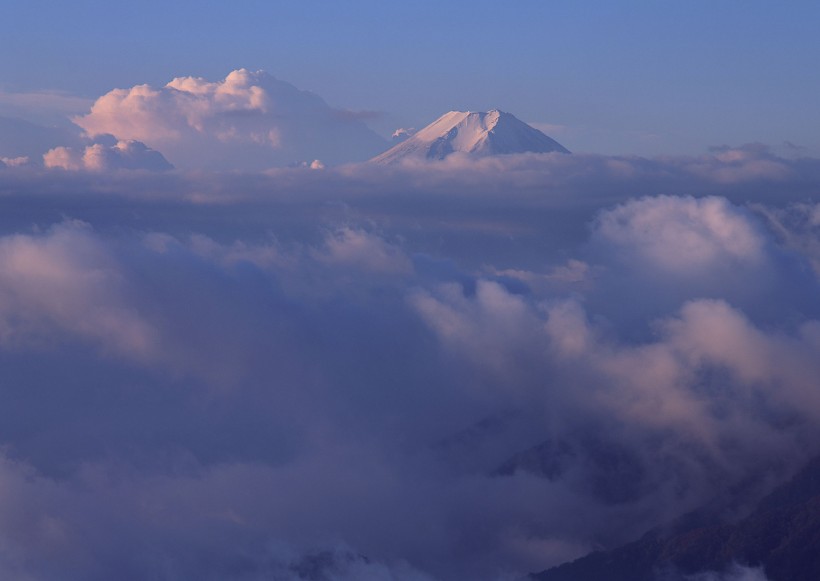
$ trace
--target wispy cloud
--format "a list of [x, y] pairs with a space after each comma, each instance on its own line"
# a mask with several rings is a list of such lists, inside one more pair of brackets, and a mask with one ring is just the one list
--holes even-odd
[[13, 92], [0, 89], [0, 114], [11, 116], [32, 116], [36, 118], [47, 117], [52, 117], [56, 115], [67, 116], [84, 112], [93, 104], [93, 100], [58, 91]]

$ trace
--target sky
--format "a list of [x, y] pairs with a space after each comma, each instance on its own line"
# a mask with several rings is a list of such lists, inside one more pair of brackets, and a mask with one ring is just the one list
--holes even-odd
[[[738, 519], [820, 453], [820, 165], [814, 25], [819, 9], [807, 3], [582, 2], [274, 2], [31, 2], [10, 6], [0, 28], [0, 578], [28, 581], [515, 581], [598, 550], [616, 548], [654, 530], [674, 530], [693, 509], [720, 521]], [[404, 141], [389, 164], [371, 160], [392, 145], [393, 128], [418, 129], [448, 110], [500, 108], [545, 131], [571, 151], [493, 150], [500, 141], [532, 143], [510, 124], [496, 129], [489, 147], [466, 152], [501, 115], [468, 116], [470, 132], [445, 124], [440, 141]], [[714, 571], [664, 570], [662, 580], [770, 581], [765, 570], [728, 562]]]
[[65, 2], [8, 2], [1, 27], [0, 88], [5, 92], [55, 91], [92, 100], [112, 89], [147, 83], [157, 87], [180, 75], [220, 79], [235, 69], [263, 70], [302, 89], [317, 93], [335, 107], [376, 113], [369, 123], [385, 136], [398, 127], [422, 127], [449, 110], [504, 109], [529, 122], [551, 127], [548, 133], [574, 151], [623, 154], [700, 153], [713, 146], [762, 142], [778, 148], [785, 141], [818, 151], [817, 117], [813, 112], [820, 93], [820, 80], [811, 72], [820, 55], [814, 28], [820, 14], [816, 3], [800, 0], [779, 7], [765, 1], [687, 2], [650, 1], [600, 2], [533, 1], [499, 2], [386, 2], [366, 0], [346, 3], [246, 0], [237, 5], [217, 1], [113, 3], [91, 1]]

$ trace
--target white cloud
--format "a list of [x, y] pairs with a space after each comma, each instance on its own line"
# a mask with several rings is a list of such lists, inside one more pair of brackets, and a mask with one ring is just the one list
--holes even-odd
[[412, 264], [405, 254], [397, 247], [388, 243], [384, 239], [362, 230], [353, 229], [345, 227], [328, 234], [325, 239], [323, 247], [314, 251], [314, 256], [321, 262], [343, 268], [361, 270], [373, 273], [408, 274], [412, 273]]
[[638, 260], [662, 271], [683, 275], [699, 270], [728, 267], [735, 265], [755, 265], [763, 260], [764, 236], [743, 211], [722, 198], [703, 198], [657, 197], [630, 202], [603, 213], [596, 222], [595, 230], [603, 245], [618, 247], [618, 252], [628, 252], [628, 260]]
[[21, 157], [9, 158], [0, 158], [0, 163], [4, 164], [0, 166], [1, 167], [7, 166], [10, 167], [19, 167], [24, 166], [30, 164], [29, 158], [25, 156], [19, 156]]
[[73, 118], [89, 135], [112, 134], [119, 139], [138, 140], [163, 153], [176, 167], [212, 169], [260, 169], [318, 159], [331, 163], [363, 160], [385, 148], [385, 142], [358, 120], [341, 117], [318, 96], [298, 89], [263, 72], [251, 72], [242, 69], [231, 72], [223, 81], [213, 82], [193, 77], [178, 77], [159, 89], [145, 85], [113, 90], [98, 99], [88, 114]]
[[48, 168], [57, 168], [67, 170], [83, 170], [99, 172], [123, 169], [161, 171], [173, 168], [162, 155], [139, 141], [127, 140], [121, 140], [112, 145], [107, 145], [103, 143], [95, 143], [84, 148], [57, 147], [46, 152], [43, 156], [44, 165]]
[[62, 334], [92, 341], [102, 349], [140, 360], [154, 355], [155, 330], [122, 298], [121, 290], [125, 282], [114, 260], [83, 223], [65, 222], [40, 235], [13, 235], [0, 238], [0, 344], [11, 348], [47, 344]]

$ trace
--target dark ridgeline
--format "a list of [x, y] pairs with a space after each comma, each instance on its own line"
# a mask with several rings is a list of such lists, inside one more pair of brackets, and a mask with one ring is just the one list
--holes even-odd
[[652, 531], [638, 540], [613, 550], [595, 552], [577, 560], [530, 576], [537, 581], [683, 581], [687, 576], [708, 571], [724, 572], [735, 563], [752, 567], [763, 567], [769, 581], [820, 581], [820, 457], [813, 460], [791, 480], [764, 498], [750, 515], [735, 524], [702, 526], [694, 525], [678, 527], [677, 532], [670, 535]]

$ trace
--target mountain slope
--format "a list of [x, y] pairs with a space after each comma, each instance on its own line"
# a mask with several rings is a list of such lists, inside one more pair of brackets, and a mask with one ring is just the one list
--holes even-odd
[[816, 458], [787, 484], [778, 488], [760, 502], [754, 512], [738, 523], [689, 528], [666, 537], [656, 533], [649, 533], [639, 540], [608, 552], [596, 552], [579, 559], [532, 576], [535, 581], [668, 581], [705, 571], [724, 571], [734, 562], [752, 566], [763, 566], [769, 581], [815, 581], [820, 578], [820, 458]]
[[530, 152], [544, 153], [553, 152], [570, 153], [567, 149], [551, 138], [508, 113], [497, 110], [486, 112], [468, 112], [452, 111], [444, 115], [406, 140], [370, 161], [380, 164], [389, 164], [399, 162], [405, 159], [420, 159], [441, 160], [456, 152], [467, 154], [473, 157]]

